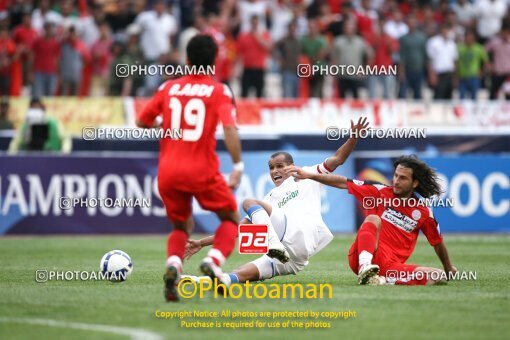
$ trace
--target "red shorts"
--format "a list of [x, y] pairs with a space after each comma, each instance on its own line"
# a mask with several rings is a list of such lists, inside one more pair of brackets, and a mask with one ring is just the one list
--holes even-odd
[[172, 221], [183, 222], [187, 220], [192, 214], [192, 198], [195, 197], [202, 208], [213, 212], [220, 211], [237, 211], [237, 203], [231, 190], [227, 185], [222, 175], [218, 174], [214, 178], [203, 190], [195, 192], [190, 192], [174, 189], [170, 187], [159, 187], [160, 194], [165, 206], [168, 218]]
[[[413, 273], [419, 265], [402, 263], [398, 261], [393, 258], [382, 248], [378, 248], [375, 253], [373, 259], [371, 263], [379, 265], [380, 270], [378, 275], [385, 276], [389, 276], [398, 275], [399, 278], [406, 275], [403, 273], [409, 274]], [[348, 259], [349, 265], [352, 271], [358, 275], [359, 263], [357, 244], [357, 236], [349, 251], [348, 255]]]

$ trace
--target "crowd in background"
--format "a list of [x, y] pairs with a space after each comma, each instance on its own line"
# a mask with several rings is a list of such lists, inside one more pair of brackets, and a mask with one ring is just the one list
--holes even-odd
[[[177, 65], [185, 63], [185, 46], [192, 37], [200, 32], [212, 35], [219, 47], [215, 70], [215, 78], [226, 83], [239, 82], [241, 97], [264, 97], [268, 95], [267, 74], [279, 74], [283, 97], [292, 98], [303, 96], [323, 97], [326, 86], [331, 86], [332, 96], [338, 98], [359, 97], [361, 88], [365, 88], [369, 98], [423, 98], [423, 88], [430, 88], [435, 99], [451, 99], [456, 88], [461, 98], [476, 98], [481, 88], [486, 88], [492, 100], [510, 91], [510, 1], [504, 0], [431, 0], [355, 0], [176, 0], [172, 1], [150, 0], [0, 0], [0, 95], [62, 96], [130, 96], [150, 96], [167, 75], [134, 75], [127, 77], [116, 77], [116, 65]], [[297, 77], [297, 64], [348, 65], [398, 66], [397, 75], [338, 75], [332, 82], [326, 82], [323, 73], [301, 78]]]

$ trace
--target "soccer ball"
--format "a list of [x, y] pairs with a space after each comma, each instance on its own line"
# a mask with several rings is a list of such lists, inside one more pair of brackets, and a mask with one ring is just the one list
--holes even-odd
[[103, 273], [104, 277], [113, 282], [118, 282], [125, 281], [130, 274], [133, 270], [133, 265], [130, 256], [126, 253], [120, 250], [112, 250], [103, 256], [100, 262], [100, 271]]

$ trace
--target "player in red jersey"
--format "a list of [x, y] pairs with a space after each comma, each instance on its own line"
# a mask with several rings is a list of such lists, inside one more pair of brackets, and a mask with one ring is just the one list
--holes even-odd
[[[165, 206], [167, 214], [174, 227], [167, 240], [167, 257], [165, 279], [165, 297], [169, 302], [178, 300], [176, 286], [182, 272], [182, 262], [187, 241], [193, 227], [192, 212], [192, 200], [194, 196], [203, 208], [216, 213], [221, 222], [215, 234], [212, 248], [200, 265], [201, 272], [213, 278], [222, 275], [221, 267], [235, 246], [239, 218], [236, 201], [231, 190], [236, 188], [239, 184], [244, 167], [241, 157], [241, 145], [235, 122], [236, 111], [232, 94], [228, 86], [214, 80], [211, 75], [195, 74], [164, 82], [150, 101], [138, 116], [137, 125], [144, 128], [154, 127], [156, 117], [162, 115], [162, 129], [171, 129], [171, 136], [178, 135], [174, 131], [182, 133], [182, 139], [161, 138], [158, 177], [158, 189]], [[198, 35], [191, 39], [187, 46], [188, 65], [204, 70], [214, 65], [217, 52], [217, 45], [209, 35]], [[232, 159], [234, 166], [227, 185], [219, 170], [219, 160], [215, 151], [216, 146], [215, 131], [220, 120], [223, 126], [226, 147]]]
[[[345, 189], [363, 203], [363, 207], [367, 215], [348, 254], [349, 265], [358, 278], [359, 284], [392, 284], [415, 285], [433, 284], [440, 281], [450, 273], [454, 273], [458, 270], [452, 265], [437, 222], [430, 207], [425, 206], [415, 194], [428, 198], [441, 193], [436, 174], [428, 165], [414, 156], [402, 156], [394, 162], [393, 186], [387, 186], [373, 182], [353, 180], [337, 175], [311, 174], [298, 167], [289, 167], [286, 171], [298, 179], [311, 179], [330, 186]], [[405, 263], [415, 248], [420, 229], [424, 233], [443, 265], [444, 273], [441, 269]], [[385, 204], [374, 204], [379, 201]]]

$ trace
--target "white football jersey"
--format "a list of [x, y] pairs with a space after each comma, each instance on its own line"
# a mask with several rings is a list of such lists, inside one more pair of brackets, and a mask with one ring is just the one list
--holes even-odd
[[[302, 253], [301, 256], [307, 257], [311, 256], [317, 251], [323, 235], [332, 235], [322, 218], [321, 211], [321, 183], [309, 179], [296, 181], [294, 177], [289, 177], [279, 186], [274, 188], [264, 197], [264, 201], [270, 204], [274, 210], [278, 210], [284, 214], [289, 225], [287, 226], [283, 242], [289, 237], [291, 242], [296, 246], [302, 244], [306, 250], [306, 254]], [[325, 166], [325, 161], [324, 163], [309, 167], [302, 167], [306, 171], [316, 173], [330, 173]]]
[[[287, 214], [309, 215], [319, 219], [322, 221], [321, 210], [321, 184], [312, 180], [297, 180], [293, 177], [289, 177], [279, 186], [274, 188], [264, 197], [264, 201], [269, 203], [275, 209], [281, 209]], [[313, 167], [303, 167], [304, 171], [317, 173], [317, 166]]]

